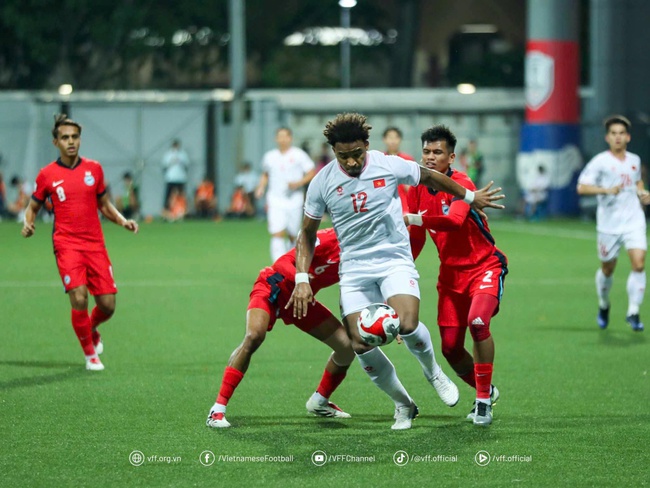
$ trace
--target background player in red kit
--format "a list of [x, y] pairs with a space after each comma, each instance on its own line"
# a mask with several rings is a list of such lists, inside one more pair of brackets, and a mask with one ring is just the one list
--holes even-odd
[[[468, 416], [476, 425], [488, 426], [492, 421], [492, 404], [498, 397], [498, 390], [491, 385], [494, 356], [494, 342], [490, 332], [490, 320], [498, 311], [507, 272], [507, 258], [496, 246], [487, 224], [469, 205], [449, 194], [430, 190], [426, 187], [420, 186], [410, 188], [408, 196], [409, 213], [405, 217], [410, 231], [413, 256], [417, 257], [426, 243], [426, 229], [437, 246], [440, 262], [440, 269], [438, 283], [438, 323], [442, 341], [442, 353], [460, 377], [477, 391], [475, 406]], [[428, 168], [441, 172], [469, 190], [475, 190], [475, 185], [466, 174], [450, 169], [455, 157], [456, 136], [446, 127], [439, 125], [426, 130], [421, 137], [423, 146], [422, 163]], [[465, 334], [468, 326], [474, 341], [473, 356], [464, 348]]]
[[[307, 402], [306, 407], [309, 412], [324, 417], [350, 418], [348, 414], [329, 401], [330, 396], [343, 380], [354, 357], [350, 341], [342, 325], [323, 304], [317, 301], [311, 305], [305, 317], [294, 318], [293, 311], [285, 308], [295, 286], [295, 248], [276, 260], [272, 266], [261, 270], [251, 293], [247, 312], [246, 333], [243, 341], [232, 353], [225, 370], [219, 393], [206, 422], [208, 426], [218, 428], [231, 427], [225, 417], [226, 405], [247, 371], [252, 356], [265, 339], [266, 333], [272, 329], [277, 318], [282, 319], [287, 326], [292, 324], [329, 346], [334, 351], [328, 361], [320, 383], [316, 391]], [[309, 273], [314, 293], [339, 281], [338, 273], [340, 257], [339, 245], [334, 230], [330, 229], [317, 231], [317, 241]]]
[[[103, 365], [98, 356], [104, 349], [97, 327], [111, 317], [115, 309], [117, 288], [114, 281], [111, 264], [105, 246], [98, 210], [108, 219], [134, 233], [138, 231], [138, 225], [135, 221], [124, 218], [111, 203], [106, 192], [103, 169], [98, 162], [79, 156], [81, 126], [62, 113], [56, 117], [52, 132], [54, 145], [59, 149], [60, 157], [40, 170], [32, 198], [26, 210], [22, 235], [30, 238], [35, 232], [35, 217], [47, 198], [51, 199], [54, 213], [53, 246], [59, 272], [72, 307], [71, 318], [73, 328], [80, 342], [86, 358], [86, 369], [95, 371], [104, 370]], [[96, 305], [88, 316], [88, 292], [94, 296]]]

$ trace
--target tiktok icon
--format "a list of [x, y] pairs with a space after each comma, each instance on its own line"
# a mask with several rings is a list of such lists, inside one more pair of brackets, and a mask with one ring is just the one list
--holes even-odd
[[409, 461], [409, 456], [407, 452], [401, 450], [396, 452], [393, 456], [393, 460], [395, 464], [401, 467], [401, 466], [405, 466]]

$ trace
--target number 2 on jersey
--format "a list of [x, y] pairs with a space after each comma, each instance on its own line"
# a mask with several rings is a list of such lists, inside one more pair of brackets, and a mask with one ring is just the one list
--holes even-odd
[[369, 211], [365, 207], [367, 200], [367, 193], [363, 192], [359, 192], [358, 194], [351, 194], [353, 208], [355, 213], [361, 213]]
[[59, 186], [57, 187], [56, 188], [56, 193], [60, 202], [62, 202], [66, 200], [66, 196], [63, 187]]

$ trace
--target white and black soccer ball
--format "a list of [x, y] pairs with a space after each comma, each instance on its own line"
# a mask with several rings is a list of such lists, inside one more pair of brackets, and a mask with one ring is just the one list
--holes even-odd
[[367, 344], [373, 346], [382, 346], [391, 343], [399, 333], [400, 321], [396, 311], [391, 307], [385, 304], [372, 304], [362, 310], [357, 320], [357, 326], [362, 340]]

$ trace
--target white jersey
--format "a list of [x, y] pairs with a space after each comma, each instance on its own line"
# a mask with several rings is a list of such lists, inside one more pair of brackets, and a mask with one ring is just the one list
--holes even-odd
[[267, 200], [269, 204], [272, 204], [289, 200], [293, 204], [301, 206], [303, 201], [303, 189], [289, 190], [289, 183], [300, 180], [310, 171], [315, 168], [315, 164], [310, 158], [302, 149], [295, 147], [290, 147], [286, 152], [282, 153], [278, 148], [267, 152], [263, 157], [262, 166], [264, 172], [268, 174], [268, 181]]
[[377, 150], [367, 151], [365, 165], [359, 177], [352, 177], [345, 173], [336, 160], [332, 161], [321, 170], [312, 181], [308, 189], [305, 205], [305, 215], [316, 220], [320, 219], [327, 208], [329, 212], [341, 247], [341, 262], [362, 259], [366, 260], [403, 259], [413, 261], [410, 246], [409, 235], [403, 220], [402, 207], [397, 188], [399, 184], [418, 185], [420, 178], [420, 167], [417, 163], [405, 160], [397, 156], [387, 156]]
[[627, 152], [623, 161], [614, 156], [611, 151], [605, 151], [598, 154], [585, 166], [578, 180], [579, 184], [598, 186], [604, 188], [611, 188], [622, 184], [622, 190], [616, 195], [597, 195], [598, 200], [597, 219], [597, 232], [609, 234], [622, 234], [646, 228], [645, 217], [637, 193], [637, 182], [641, 180], [641, 162], [638, 155]]

